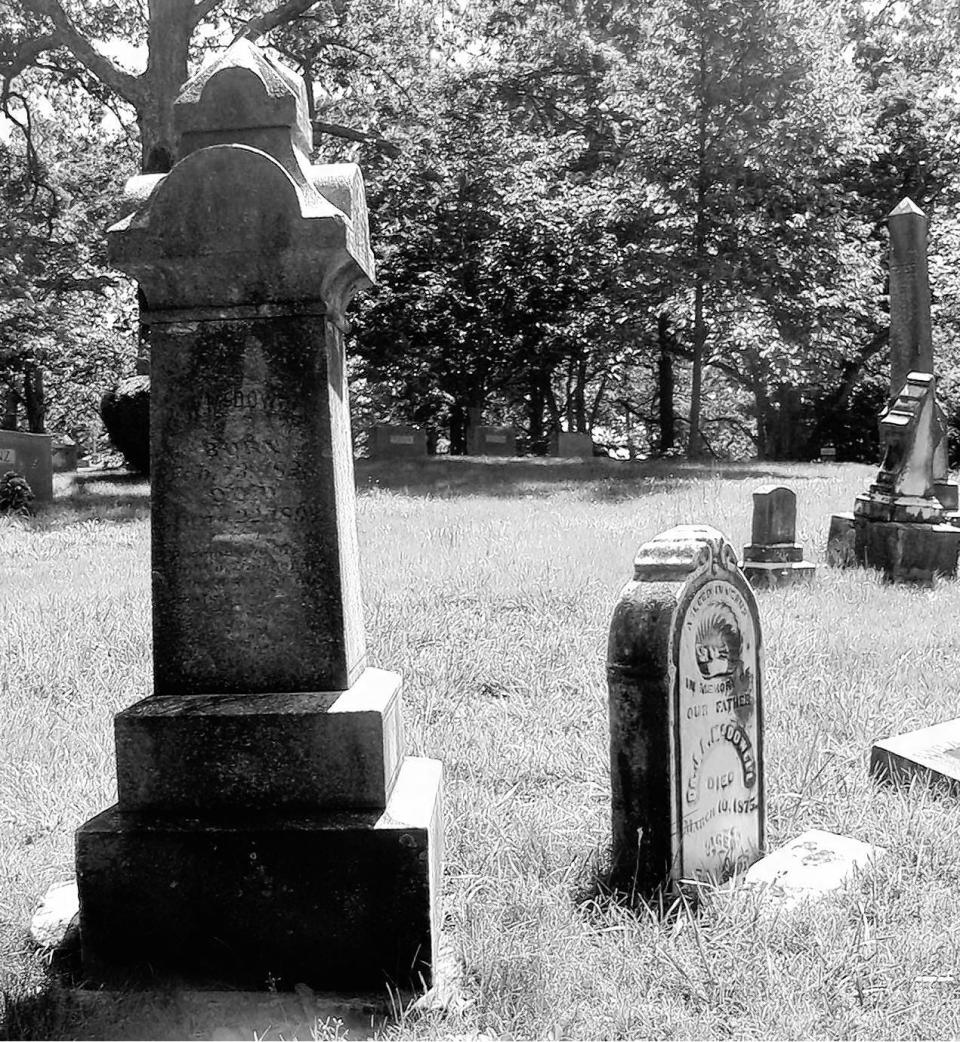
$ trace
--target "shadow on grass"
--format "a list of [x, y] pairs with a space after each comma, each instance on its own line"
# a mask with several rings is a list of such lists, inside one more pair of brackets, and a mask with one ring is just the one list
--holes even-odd
[[611, 914], [615, 916], [626, 914], [638, 920], [651, 921], [664, 925], [671, 925], [681, 918], [694, 918], [702, 905], [702, 895], [698, 887], [685, 887], [674, 893], [667, 883], [648, 893], [637, 888], [636, 881], [614, 871], [611, 846], [595, 850], [584, 859], [574, 883], [571, 896], [575, 907], [586, 921], [600, 928], [608, 927]]
[[714, 478], [795, 484], [819, 476], [817, 471], [805, 475], [802, 469], [808, 464], [744, 463], [691, 463], [669, 460], [623, 461], [600, 458], [577, 460], [537, 457], [513, 458], [427, 457], [420, 459], [356, 460], [355, 467], [357, 488], [360, 492], [376, 489], [443, 498], [477, 495], [501, 498], [549, 495], [556, 492], [581, 490], [585, 497], [600, 502], [616, 502], [654, 493], [666, 493], [683, 486]]
[[142, 475], [123, 471], [101, 471], [83, 474], [57, 474], [54, 478], [54, 497], [52, 502], [35, 504], [31, 523], [37, 527], [55, 529], [80, 522], [94, 520], [124, 522], [143, 520], [150, 516], [150, 481]]
[[245, 1039], [370, 1039], [385, 1031], [393, 1016], [388, 1002], [364, 1003], [356, 998], [315, 992], [301, 985], [291, 992], [200, 990], [181, 983], [137, 980], [102, 987], [85, 984], [79, 970], [79, 952], [49, 966], [44, 980], [21, 992], [0, 991], [0, 1040], [112, 1040]]

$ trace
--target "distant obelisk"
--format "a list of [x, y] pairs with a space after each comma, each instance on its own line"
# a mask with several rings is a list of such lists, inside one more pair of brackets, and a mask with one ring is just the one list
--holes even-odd
[[[923, 211], [909, 198], [905, 197], [889, 215], [888, 223], [890, 238], [889, 259], [890, 330], [889, 334], [891, 366], [890, 397], [891, 404], [903, 390], [909, 373], [914, 372], [934, 374], [932, 338], [931, 305], [927, 257], [927, 218]], [[947, 423], [939, 404], [935, 403], [935, 424], [940, 433], [935, 445], [933, 457], [934, 492], [947, 511], [956, 511], [958, 507], [957, 486], [950, 483], [947, 447]]]
[[894, 398], [900, 393], [910, 372], [933, 373], [930, 295], [926, 249], [927, 239], [927, 218], [921, 209], [907, 197], [889, 215], [890, 250], [889, 263], [890, 327], [889, 337], [891, 364], [890, 397]]

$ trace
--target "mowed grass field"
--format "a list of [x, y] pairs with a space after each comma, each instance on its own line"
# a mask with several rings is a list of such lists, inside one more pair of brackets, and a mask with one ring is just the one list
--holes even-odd
[[[461, 980], [449, 1007], [407, 1014], [380, 1033], [402, 1038], [950, 1038], [960, 1036], [960, 801], [922, 787], [903, 793], [872, 783], [866, 771], [874, 739], [959, 716], [960, 581], [938, 581], [932, 588], [886, 587], [872, 572], [828, 570], [823, 561], [830, 512], [848, 509], [875, 472], [862, 466], [755, 464], [697, 467], [683, 464], [429, 461], [358, 465], [358, 510], [370, 664], [403, 672], [408, 750], [445, 763], [444, 931]], [[750, 538], [751, 490], [767, 482], [790, 484], [798, 495], [798, 538], [819, 568], [814, 586], [758, 593], [765, 648], [765, 735], [768, 841], [774, 847], [815, 826], [885, 846], [888, 858], [836, 896], [801, 914], [768, 914], [756, 903], [715, 895], [695, 914], [682, 909], [665, 918], [591, 897], [609, 839], [608, 729], [604, 661], [609, 616], [639, 544], [676, 523], [709, 523], [721, 529], [739, 550]], [[30, 914], [48, 886], [71, 875], [74, 828], [115, 800], [112, 715], [150, 692], [149, 502], [145, 485], [69, 488], [36, 520], [0, 520], [0, 989], [4, 996], [0, 1038], [210, 1038], [171, 1001], [148, 1027], [107, 998], [95, 1003], [62, 988], [26, 939]], [[315, 1023], [301, 1037], [342, 1037], [343, 1025]], [[278, 1038], [269, 1025], [259, 1025], [256, 1038]]]

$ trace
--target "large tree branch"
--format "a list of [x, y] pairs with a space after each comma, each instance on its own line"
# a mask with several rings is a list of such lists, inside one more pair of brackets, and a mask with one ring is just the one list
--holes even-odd
[[314, 120], [312, 125], [315, 132], [326, 134], [344, 139], [373, 145], [392, 158], [400, 156], [400, 147], [374, 131], [359, 131], [340, 124], [330, 123]]
[[25, 0], [24, 6], [30, 13], [47, 18], [52, 22], [62, 45], [67, 47], [78, 61], [96, 77], [135, 107], [144, 101], [145, 91], [139, 79], [116, 66], [111, 60], [94, 49], [92, 45], [75, 27], [59, 0]]
[[5, 82], [5, 86], [9, 86], [13, 79], [26, 69], [34, 64], [40, 55], [50, 50], [54, 50], [63, 45], [63, 41], [59, 33], [52, 33], [30, 40], [24, 41], [10, 63], [2, 68], [2, 74]]
[[225, 2], [225, 0], [196, 0], [191, 10], [189, 18], [189, 23], [191, 30], [193, 29], [214, 10]]
[[303, 14], [317, 4], [320, 0], [288, 0], [282, 3], [245, 23], [237, 35], [254, 41], [261, 36], [280, 26], [284, 25]]

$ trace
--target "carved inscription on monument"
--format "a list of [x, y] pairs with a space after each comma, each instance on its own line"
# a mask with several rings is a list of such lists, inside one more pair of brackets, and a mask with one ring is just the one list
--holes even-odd
[[[230, 324], [214, 328], [200, 350], [181, 351], [174, 330], [156, 359], [162, 375], [154, 413], [159, 444], [155, 483], [164, 486], [163, 511], [155, 526], [155, 642], [166, 669], [156, 672], [161, 691], [166, 678], [186, 692], [276, 691], [335, 688], [329, 680], [333, 624], [342, 612], [335, 595], [340, 564], [336, 544], [327, 538], [329, 519], [322, 513], [327, 479], [322, 476], [319, 425], [327, 408], [327, 381], [318, 382], [314, 370], [325, 358], [322, 334], [297, 344], [289, 362], [276, 347], [291, 332], [273, 322], [238, 340]], [[189, 388], [173, 395], [165, 387]]]
[[675, 743], [674, 774], [675, 826], [677, 833], [675, 873], [676, 879], [723, 880], [746, 868], [759, 857], [762, 840], [762, 780], [759, 699], [760, 674], [758, 625], [734, 560], [732, 571], [716, 561], [692, 578], [682, 593], [677, 615], [674, 716], [672, 729]]

